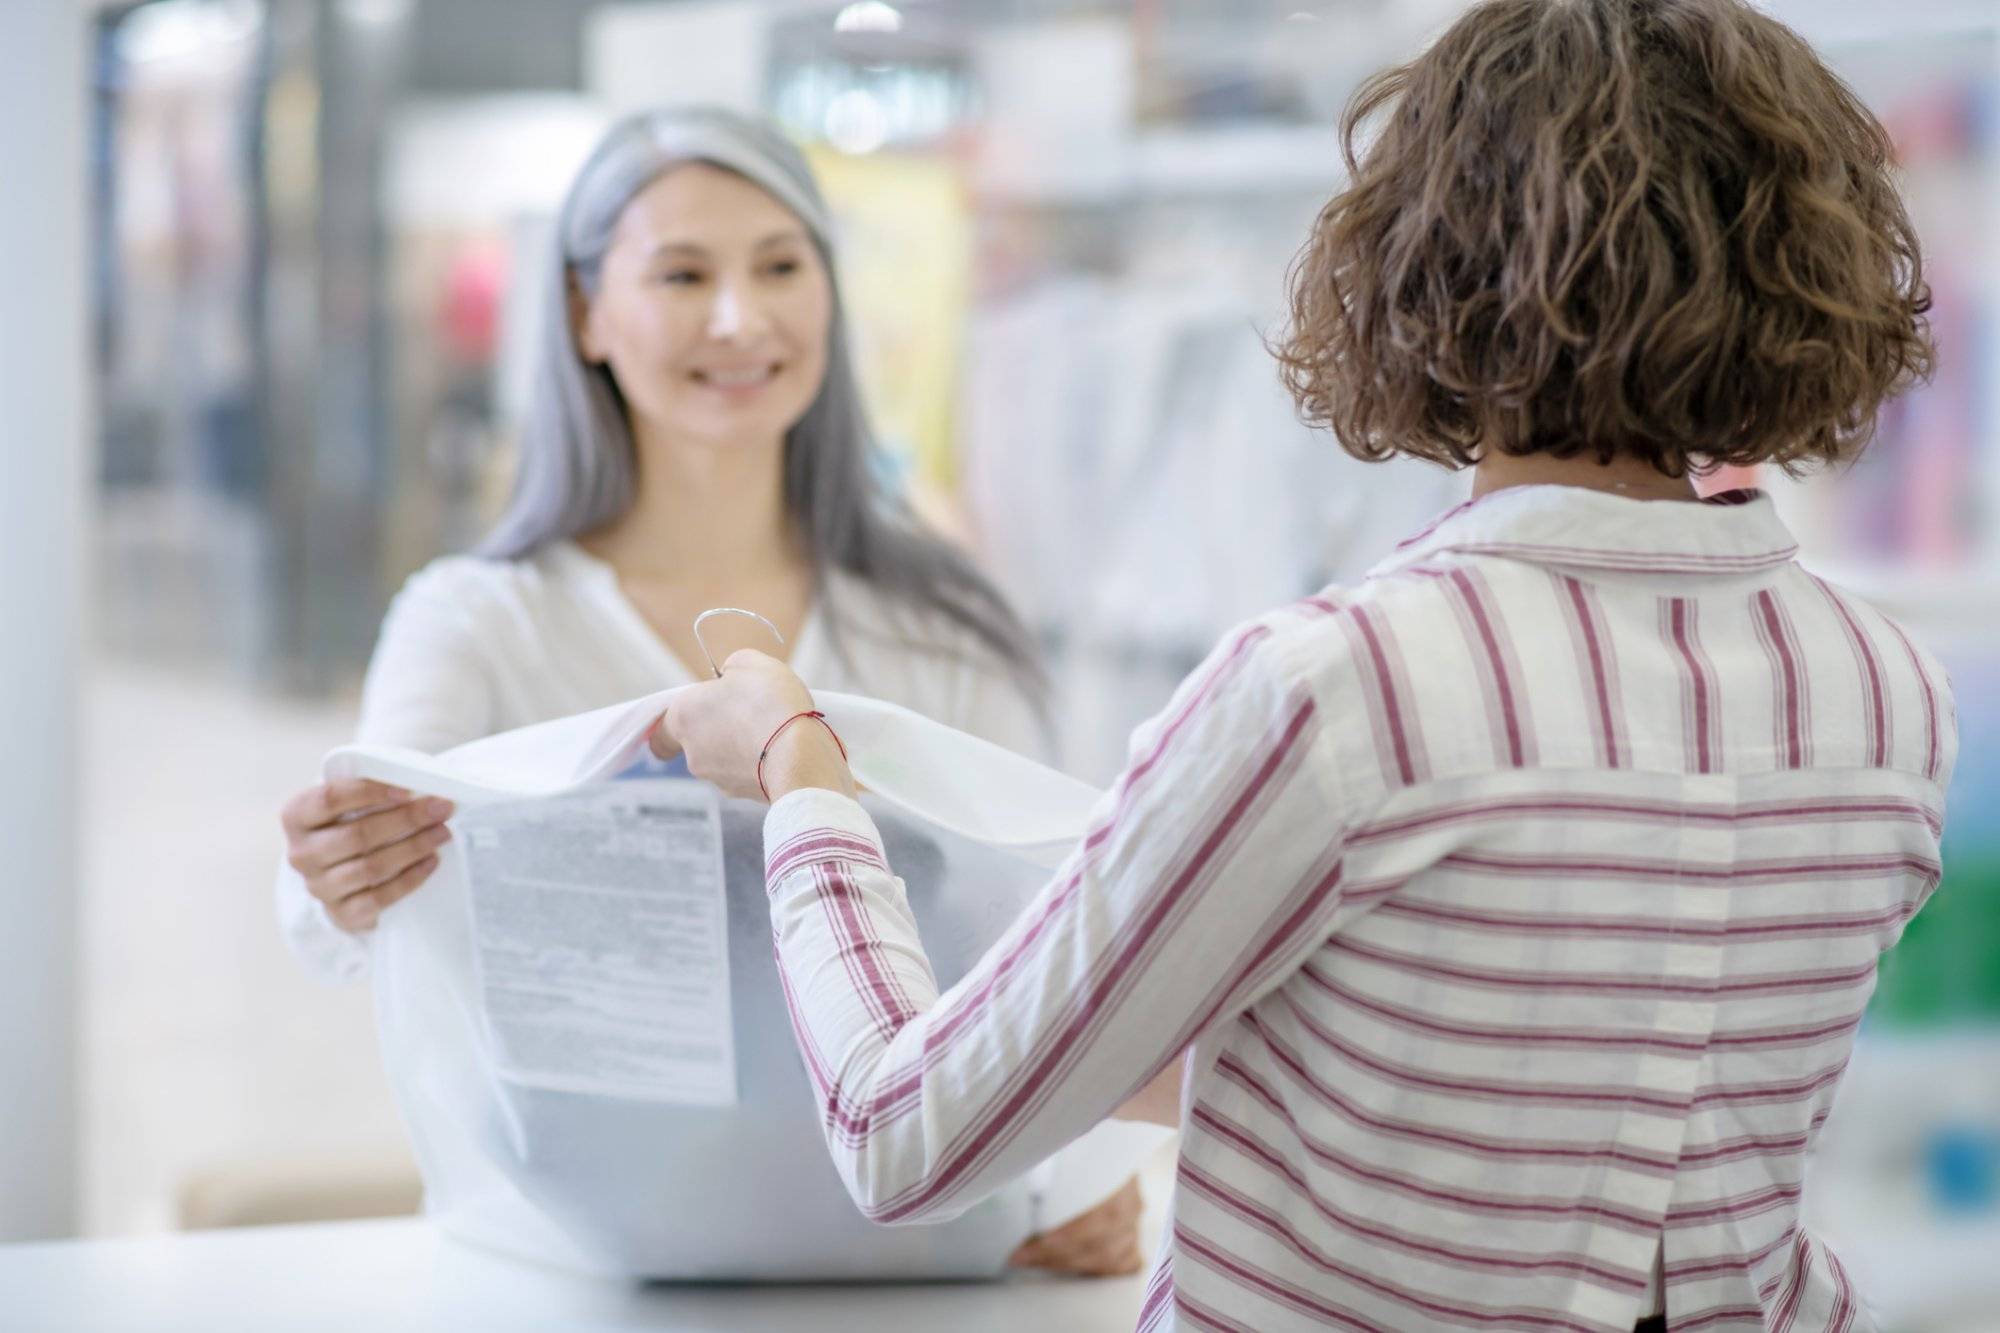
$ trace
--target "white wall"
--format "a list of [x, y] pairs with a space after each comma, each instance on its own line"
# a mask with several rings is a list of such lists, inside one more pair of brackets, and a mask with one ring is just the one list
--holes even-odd
[[768, 0], [677, 0], [670, 4], [654, 1], [605, 5], [591, 14], [585, 27], [584, 82], [586, 90], [618, 115], [666, 103], [709, 103], [748, 113], [759, 112], [767, 55], [767, 32], [777, 7]]
[[86, 14], [80, 6], [51, 3], [0, 3], [0, 175], [7, 183], [0, 215], [0, 1240], [61, 1236], [73, 1232], [76, 1214], [75, 1089], [76, 876], [75, 867], [76, 713], [84, 478], [89, 450], [85, 403], [85, 198]]

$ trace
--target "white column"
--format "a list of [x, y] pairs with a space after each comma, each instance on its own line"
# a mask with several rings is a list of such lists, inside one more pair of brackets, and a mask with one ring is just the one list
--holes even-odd
[[74, 848], [82, 534], [90, 442], [86, 404], [86, 207], [87, 7], [76, 0], [0, 1], [0, 293], [0, 1241], [69, 1235], [76, 1220], [77, 861]]

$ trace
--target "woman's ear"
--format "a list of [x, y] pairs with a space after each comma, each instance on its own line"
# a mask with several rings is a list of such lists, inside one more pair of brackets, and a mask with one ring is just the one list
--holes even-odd
[[592, 303], [579, 284], [572, 269], [566, 275], [565, 284], [570, 326], [575, 344], [582, 359], [589, 365], [602, 365], [605, 360], [598, 347], [592, 329]]

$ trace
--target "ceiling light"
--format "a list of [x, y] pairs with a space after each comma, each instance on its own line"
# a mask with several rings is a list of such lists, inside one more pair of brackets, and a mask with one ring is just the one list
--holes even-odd
[[903, 15], [893, 6], [880, 0], [859, 0], [842, 7], [833, 22], [837, 33], [894, 33], [902, 30]]

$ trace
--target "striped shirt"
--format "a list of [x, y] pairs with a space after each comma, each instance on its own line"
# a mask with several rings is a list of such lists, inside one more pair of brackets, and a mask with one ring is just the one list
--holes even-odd
[[866, 1214], [888, 1224], [948, 1218], [1087, 1128], [1184, 1052], [1183, 1133], [1168, 1236], [1139, 1320], [1140, 1329], [1629, 1329], [1661, 1299], [1674, 1329], [1848, 1330], [1871, 1325], [1837, 1258], [1799, 1222], [1805, 1156], [1830, 1107], [1883, 952], [1938, 882], [1942, 798], [1956, 743], [1944, 673], [1895, 623], [1804, 571], [1768, 497], [1740, 491], [1707, 503], [1646, 502], [1546, 485], [1503, 490], [1448, 514], [1352, 588], [1331, 590], [1235, 631], [1133, 740], [1129, 764], [1057, 877], [971, 973], [941, 996], [875, 830], [856, 804], [823, 790], [789, 794], [767, 819], [767, 874], [781, 971], [834, 1160]]

